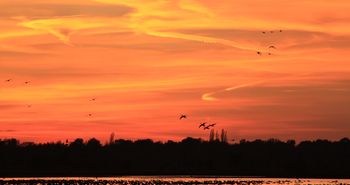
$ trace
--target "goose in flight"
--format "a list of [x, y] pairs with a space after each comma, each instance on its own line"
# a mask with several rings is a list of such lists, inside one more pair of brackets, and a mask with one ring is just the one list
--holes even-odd
[[217, 124], [215, 123], [213, 124], [208, 125], [209, 127], [213, 127]]
[[6, 82], [8, 82], [12, 81], [12, 79], [7, 79]]
[[272, 45], [268, 47], [271, 49], [278, 49], [274, 46]]
[[207, 130], [211, 129], [210, 128], [210, 126], [206, 126], [202, 129]]
[[182, 119], [186, 119], [188, 117], [185, 115], [181, 115], [179, 119], [181, 120]]
[[205, 127], [206, 122], [204, 122], [200, 124], [199, 127], [199, 128], [204, 127]]

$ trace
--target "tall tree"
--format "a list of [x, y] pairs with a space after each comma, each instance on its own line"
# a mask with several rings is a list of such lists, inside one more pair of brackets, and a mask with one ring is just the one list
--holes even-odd
[[114, 132], [112, 132], [109, 139], [109, 144], [113, 144], [115, 140], [114, 139], [115, 135]]
[[220, 141], [219, 132], [217, 130], [215, 136], [215, 141]]
[[227, 143], [227, 131], [223, 129], [221, 131], [221, 142], [226, 143]]
[[212, 142], [215, 140], [215, 133], [214, 129], [211, 129], [209, 137], [209, 141]]

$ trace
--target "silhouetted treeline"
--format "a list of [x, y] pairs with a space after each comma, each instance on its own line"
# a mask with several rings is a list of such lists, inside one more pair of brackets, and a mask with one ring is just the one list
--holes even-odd
[[150, 139], [134, 141], [126, 140], [115, 140], [103, 145], [97, 139], [91, 139], [85, 143], [81, 138], [69, 143], [49, 143], [45, 144], [21, 143], [15, 139], [0, 140], [0, 176], [100, 176], [123, 175], [221, 175], [244, 176], [289, 177], [350, 178], [350, 140], [346, 138], [334, 142], [326, 140], [306, 141], [297, 144], [292, 140], [284, 142], [275, 139], [248, 141], [243, 140], [235, 144], [229, 144], [225, 142], [215, 141], [209, 142], [192, 138], [187, 138], [179, 142], [168, 141], [164, 143], [160, 142], [154, 142]]

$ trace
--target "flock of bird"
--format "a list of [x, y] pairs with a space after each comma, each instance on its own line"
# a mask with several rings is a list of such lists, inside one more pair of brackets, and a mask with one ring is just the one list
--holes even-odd
[[[12, 79], [8, 79], [4, 81], [7, 83], [9, 83], [15, 81]], [[31, 81], [24, 81], [23, 83], [27, 85], [31, 83]], [[94, 115], [91, 113], [90, 113], [86, 116], [91, 117]], [[96, 98], [91, 98], [90, 101], [96, 101]], [[28, 105], [25, 107], [30, 108], [32, 107], [32, 105]]]
[[[8, 79], [4, 81], [7, 83], [9, 83], [13, 81], [13, 79]], [[24, 81], [26, 82], [22, 82], [27, 85], [32, 82], [28, 81]], [[33, 106], [31, 105], [27, 105], [27, 108], [31, 108]]]
[[[199, 128], [203, 128], [205, 130], [209, 130], [210, 128], [215, 126], [216, 124], [217, 123], [211, 124], [206, 123], [208, 122], [204, 122], [199, 124]], [[272, 30], [270, 31], [263, 31], [260, 33], [265, 34], [273, 34], [278, 32], [281, 33], [284, 31], [282, 30], [275, 30], [277, 31]], [[276, 46], [272, 45], [268, 46], [268, 49], [272, 49], [276, 50], [277, 48]], [[180, 120], [185, 119], [187, 119], [187, 115], [181, 115], [179, 118]], [[259, 51], [257, 51], [258, 56], [259, 55], [263, 55], [263, 52]], [[272, 55], [272, 53], [271, 52], [267, 52], [268, 55]]]
[[[201, 123], [200, 122], [199, 128], [204, 128], [202, 129], [207, 130], [211, 128], [209, 127], [213, 127], [217, 124], [208, 124], [205, 122]], [[272, 31], [274, 30], [270, 31], [263, 31], [260, 33], [265, 34], [273, 34], [277, 32], [284, 32], [281, 30]], [[272, 45], [271, 45], [267, 48], [270, 49], [277, 49], [276, 46]], [[180, 121], [181, 119], [185, 119], [188, 117], [185, 115], [181, 115], [180, 117]], [[13, 81], [14, 80], [10, 78], [10, 79], [5, 80], [5, 82], [9, 83]], [[24, 81], [24, 84], [28, 85], [29, 84], [32, 82], [28, 81]], [[260, 51], [257, 51], [258, 56], [259, 55], [261, 55], [264, 53]], [[93, 115], [94, 114], [90, 113], [89, 112], [88, 117], [92, 117]], [[96, 98], [91, 98], [90, 101], [96, 101]], [[31, 105], [27, 105], [28, 108], [30, 108], [33, 106]], [[266, 53], [269, 55], [272, 55], [272, 53], [270, 52]]]
[[[9, 79], [5, 80], [5, 82], [12, 82], [14, 80], [12, 79]], [[25, 81], [24, 84], [29, 84], [31, 82], [29, 81]]]
[[[207, 123], [207, 122], [204, 122], [200, 123], [198, 128], [203, 128], [204, 130], [208, 130], [212, 127], [215, 127], [216, 123], [210, 124]], [[180, 120], [185, 119], [187, 119], [187, 115], [182, 114], [179, 118]], [[10, 79], [6, 79], [8, 80], [5, 80], [5, 82], [11, 82], [14, 80]], [[94, 114], [90, 113], [89, 112], [88, 117], [92, 117], [93, 115]], [[91, 98], [90, 101], [96, 101], [96, 98]], [[25, 81], [24, 84], [28, 84], [31, 82], [29, 81]], [[28, 108], [30, 108], [33, 106], [31, 105], [27, 105]]]
[[[210, 128], [215, 126], [216, 124], [217, 123], [211, 124], [207, 124], [207, 122], [202, 122], [204, 123], [200, 123], [199, 128], [201, 128], [201, 127], [205, 130], [209, 130]], [[182, 119], [186, 119], [187, 117], [187, 115], [181, 115], [179, 119], [181, 120]], [[9, 82], [13, 81], [12, 79], [9, 79], [5, 80], [5, 82]], [[94, 114], [90, 113], [89, 112], [88, 117], [92, 117], [93, 115]], [[90, 101], [96, 101], [96, 98], [91, 98]], [[24, 84], [28, 84], [31, 82], [29, 81], [25, 81]], [[31, 105], [27, 105], [28, 108], [30, 108], [33, 106]]]
[[[7, 82], [8, 83], [13, 81], [14, 80], [10, 78], [10, 79], [5, 80], [5, 82]], [[27, 84], [32, 83], [29, 81], [25, 81], [22, 83]]]
[[[216, 123], [210, 124], [207, 123], [207, 122], [204, 122], [200, 123], [198, 128], [203, 128], [204, 130], [208, 130], [212, 127], [215, 127]], [[183, 115], [180, 115], [179, 119], [182, 120], [183, 119], [187, 119], [187, 115], [181, 114]]]
[[[208, 130], [212, 127], [215, 127], [216, 123], [210, 124], [206, 123], [208, 122], [202, 122], [204, 123], [200, 123], [198, 128], [203, 128], [204, 130]], [[184, 115], [184, 114], [179, 117], [180, 120], [185, 119], [187, 119], [187, 115]], [[10, 79], [6, 79], [8, 80], [5, 80], [5, 82], [11, 82], [14, 80]], [[90, 113], [86, 116], [91, 117], [94, 115], [91, 113]], [[96, 98], [91, 98], [90, 101], [96, 101]], [[25, 81], [24, 84], [28, 84], [31, 82], [29, 81]], [[30, 108], [33, 106], [31, 105], [27, 105], [28, 108]]]
[[[263, 31], [260, 33], [265, 34], [269, 34], [267, 33], [273, 34], [279, 32], [279, 33], [283, 32], [283, 30], [279, 30], [275, 31], [271, 30], [273, 31]], [[270, 49], [277, 49], [277, 47], [273, 45], [271, 45], [267, 48]], [[259, 55], [263, 55], [263, 52], [259, 51], [255, 52]], [[268, 55], [272, 55], [272, 53], [271, 52], [267, 52]]]

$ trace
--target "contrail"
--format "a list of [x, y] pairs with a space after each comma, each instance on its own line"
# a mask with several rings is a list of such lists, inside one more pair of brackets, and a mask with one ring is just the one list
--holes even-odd
[[202, 100], [207, 101], [214, 101], [219, 100], [211, 95], [213, 95], [214, 94], [218, 92], [213, 92], [211, 93], [206, 93], [202, 95]]
[[252, 44], [245, 44], [238, 42], [234, 42], [236, 41], [222, 39], [196, 35], [179, 33], [169, 32], [162, 32], [150, 30], [146, 30], [145, 32], [146, 34], [161, 37], [170, 38], [174, 38], [186, 40], [201, 42], [205, 43], [216, 44], [220, 44], [239, 49], [245, 50], [256, 51], [257, 46], [255, 46]]
[[242, 84], [226, 88], [227, 89], [221, 90], [220, 90], [212, 92], [204, 93], [202, 96], [202, 100], [207, 101], [213, 101], [220, 100], [214, 96], [215, 94], [228, 91], [233, 91], [239, 89], [245, 88], [246, 87], [250, 87], [255, 85], [264, 83], [269, 82], [271, 82], [287, 78], [302, 76], [307, 75], [313, 74], [308, 72], [309, 73], [303, 73], [295, 75], [289, 76], [282, 78], [275, 79], [269, 80], [262, 80], [254, 82]]
[[202, 95], [202, 100], [207, 101], [215, 101], [219, 99], [213, 96], [218, 93], [228, 91], [232, 91], [243, 88], [248, 87], [261, 83], [265, 82], [263, 81], [256, 81], [258, 82], [254, 82], [242, 84], [230, 87], [223, 90], [221, 90], [213, 92], [206, 93]]
[[225, 89], [225, 91], [231, 91], [242, 88], [251, 86], [261, 83], [266, 82], [264, 81], [259, 81], [255, 82], [247, 83], [231, 87]]

